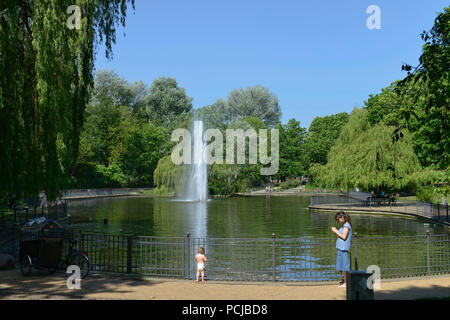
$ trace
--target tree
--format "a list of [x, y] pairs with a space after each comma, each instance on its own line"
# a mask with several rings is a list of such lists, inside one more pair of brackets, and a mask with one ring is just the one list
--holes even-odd
[[277, 97], [266, 88], [262, 86], [258, 85], [253, 87], [249, 87], [246, 89], [235, 89], [229, 94], [226, 105], [224, 107], [224, 112], [228, 122], [238, 117], [256, 117], [261, 119], [267, 126], [272, 127], [276, 125], [280, 121], [281, 111]]
[[333, 115], [322, 117], [315, 117], [311, 123], [304, 143], [302, 147], [302, 161], [306, 171], [313, 164], [326, 164], [329, 151], [336, 141], [340, 134], [342, 129], [348, 121], [349, 117], [350, 116], [344, 112]]
[[93, 93], [91, 99], [90, 104], [95, 105], [114, 105], [127, 106], [132, 110], [134, 114], [141, 118], [145, 112], [147, 97], [150, 93], [146, 85], [141, 81], [137, 81], [131, 84], [111, 70], [100, 70], [96, 73]]
[[2, 132], [0, 139], [0, 193], [14, 194], [18, 197], [35, 195], [44, 189], [49, 200], [57, 198], [60, 192], [65, 186], [71, 169], [74, 165], [78, 156], [80, 133], [84, 118], [84, 111], [89, 99], [89, 93], [93, 83], [94, 53], [100, 42], [105, 41], [107, 58], [111, 57], [112, 45], [115, 41], [115, 27], [117, 23], [125, 24], [127, 5], [130, 1], [134, 8], [134, 0], [89, 0], [77, 1], [82, 13], [79, 30], [67, 28], [67, 8], [74, 3], [68, 0], [54, 1], [22, 1], [13, 0], [0, 2], [0, 125]]
[[400, 96], [411, 95], [411, 87], [420, 87], [419, 94], [415, 96], [418, 103], [414, 103], [415, 108], [411, 108], [404, 113], [404, 119], [408, 122], [411, 117], [416, 123], [416, 128], [425, 128], [419, 133], [423, 143], [423, 147], [427, 148], [426, 153], [419, 155], [423, 165], [434, 166], [439, 169], [447, 169], [450, 165], [450, 129], [449, 124], [450, 110], [450, 7], [446, 7], [436, 18], [432, 29], [428, 32], [424, 31], [420, 36], [425, 43], [422, 48], [422, 53], [419, 59], [420, 64], [411, 73], [412, 67], [404, 64], [401, 69], [408, 71], [408, 76], [399, 82], [396, 89]]
[[168, 154], [169, 132], [164, 128], [142, 120], [142, 114], [138, 111], [143, 109], [144, 101], [149, 93], [146, 89], [146, 85], [140, 81], [130, 84], [112, 71], [102, 70], [97, 73], [91, 102], [86, 111], [86, 119], [81, 136], [80, 152], [81, 156], [74, 174], [74, 187], [94, 187], [137, 186], [153, 186], [153, 173], [159, 159]]
[[286, 125], [278, 124], [275, 128], [279, 130], [279, 139], [280, 161], [278, 173], [274, 177], [283, 181], [287, 178], [300, 176], [303, 171], [303, 166], [301, 160], [302, 146], [306, 136], [306, 129], [301, 127], [299, 122], [294, 119], [290, 119]]
[[184, 88], [178, 86], [177, 82], [174, 78], [166, 77], [160, 77], [153, 82], [150, 89], [150, 95], [147, 96], [146, 101], [146, 108], [150, 121], [154, 121], [162, 125], [171, 123], [179, 116], [190, 112], [192, 108], [192, 99], [186, 95]]
[[370, 126], [367, 109], [355, 109], [350, 116], [349, 121], [344, 127], [335, 145], [331, 148], [326, 165], [314, 165], [310, 170], [317, 182], [326, 187], [349, 189], [357, 187], [366, 191], [376, 190], [378, 195], [382, 190], [389, 192], [408, 187], [414, 188], [417, 183], [415, 176], [422, 169], [412, 147], [411, 137], [406, 128], [400, 131], [394, 127], [381, 124]]
[[153, 185], [153, 174], [157, 166], [159, 160], [169, 153], [169, 146], [167, 142], [167, 135], [164, 128], [148, 123], [136, 126], [129, 140], [125, 151], [121, 157], [121, 161], [124, 174], [129, 178], [129, 184], [138, 186], [147, 185]]
[[160, 159], [154, 172], [154, 183], [162, 193], [169, 193], [173, 192], [178, 193], [182, 190], [182, 185], [183, 167], [175, 164], [173, 162], [170, 155]]
[[226, 112], [226, 103], [223, 99], [219, 99], [211, 105], [207, 106], [194, 110], [194, 114], [197, 119], [202, 119], [206, 128], [225, 129], [226, 125], [227, 124], [232, 121], [231, 117]]

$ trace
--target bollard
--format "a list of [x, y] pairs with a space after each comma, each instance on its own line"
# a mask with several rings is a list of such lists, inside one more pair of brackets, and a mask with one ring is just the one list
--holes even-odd
[[374, 300], [374, 295], [373, 286], [369, 288], [368, 284], [369, 278], [374, 274], [364, 271], [346, 271], [346, 277], [347, 281], [346, 288], [346, 300]]

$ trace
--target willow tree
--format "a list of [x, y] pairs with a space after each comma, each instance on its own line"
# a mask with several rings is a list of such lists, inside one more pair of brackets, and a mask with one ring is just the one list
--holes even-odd
[[326, 165], [315, 165], [310, 170], [316, 181], [325, 186], [330, 187], [348, 189], [357, 187], [363, 190], [376, 190], [378, 194], [382, 190], [390, 192], [407, 187], [415, 187], [417, 182], [416, 175], [421, 169], [417, 156], [414, 152], [410, 135], [406, 129], [399, 130], [392, 126], [388, 126], [384, 124], [370, 125], [366, 109], [355, 109], [352, 113], [347, 124], [343, 128], [336, 143], [331, 149], [328, 156], [328, 161]]
[[174, 164], [172, 160], [170, 155], [160, 159], [155, 170], [153, 175], [154, 183], [160, 193], [173, 193], [178, 194], [182, 191], [184, 181], [183, 177], [184, 173], [183, 166], [178, 165]]
[[53, 0], [49, 1], [17, 0], [0, 1], [0, 127], [2, 131], [0, 138], [0, 195], [13, 194], [18, 197], [34, 195], [44, 190], [49, 200], [57, 198], [65, 184], [68, 170], [75, 164], [78, 154], [79, 137], [85, 108], [93, 82], [93, 76], [95, 52], [101, 42], [105, 41], [107, 58], [111, 57], [117, 24], [125, 25], [127, 5], [130, 1], [134, 9], [134, 0]]

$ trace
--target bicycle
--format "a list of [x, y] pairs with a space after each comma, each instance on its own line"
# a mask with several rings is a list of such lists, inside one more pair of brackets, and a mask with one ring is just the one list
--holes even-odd
[[69, 246], [69, 252], [68, 256], [66, 260], [66, 271], [68, 266], [75, 265], [79, 267], [80, 269], [80, 273], [81, 279], [85, 279], [87, 276], [89, 272], [90, 266], [89, 258], [88, 257], [88, 253], [80, 250], [80, 249], [73, 247], [77, 244], [78, 240], [74, 239], [75, 240], [69, 240], [70, 245]]

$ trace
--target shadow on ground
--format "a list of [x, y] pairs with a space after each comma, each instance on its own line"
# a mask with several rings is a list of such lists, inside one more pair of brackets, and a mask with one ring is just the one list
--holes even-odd
[[388, 289], [383, 290], [379, 292], [375, 291], [375, 300], [407, 300], [428, 299], [432, 298], [441, 299], [445, 298], [450, 299], [450, 287], [446, 286], [435, 285], [431, 285], [428, 287], [424, 287], [410, 286], [402, 288]]
[[67, 289], [67, 280], [71, 275], [61, 272], [51, 274], [46, 270], [39, 270], [33, 269], [29, 276], [23, 276], [18, 268], [12, 270], [0, 271], [0, 299], [86, 299], [88, 294], [124, 294], [132, 291], [122, 288], [144, 286], [148, 287], [161, 282], [157, 280], [151, 280], [136, 276], [126, 276], [89, 274], [86, 279], [81, 280], [81, 289]]

